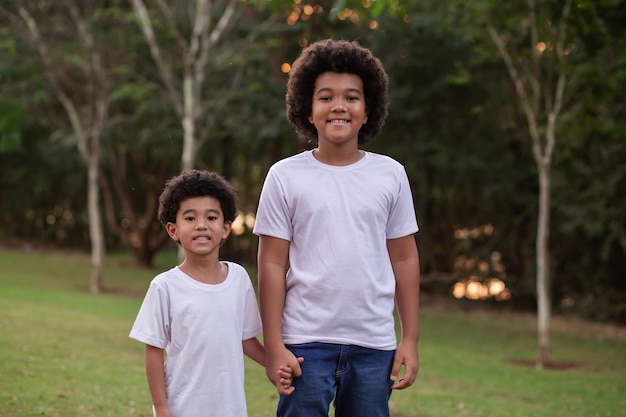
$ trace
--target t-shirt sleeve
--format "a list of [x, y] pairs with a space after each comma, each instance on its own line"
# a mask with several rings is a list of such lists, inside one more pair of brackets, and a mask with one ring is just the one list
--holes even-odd
[[246, 291], [245, 300], [244, 325], [242, 335], [242, 341], [250, 339], [259, 336], [262, 332], [262, 326], [256, 296], [251, 283]]
[[276, 169], [272, 166], [267, 175], [261, 193], [257, 211], [255, 225], [252, 232], [256, 235], [266, 235], [291, 241], [293, 231], [289, 211], [289, 207], [287, 201], [287, 194], [278, 174]]
[[386, 231], [387, 239], [394, 239], [403, 237], [415, 233], [419, 230], [416, 218], [412, 194], [409, 181], [404, 167], [400, 166], [398, 174], [398, 188], [397, 197], [395, 202], [391, 209]]
[[129, 335], [129, 337], [145, 344], [163, 349], [167, 347], [168, 340], [170, 340], [170, 327], [168, 309], [168, 303], [166, 295], [153, 281], [150, 285]]

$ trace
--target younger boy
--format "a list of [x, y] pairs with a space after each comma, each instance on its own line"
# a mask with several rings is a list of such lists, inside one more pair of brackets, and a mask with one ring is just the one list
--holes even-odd
[[[145, 366], [155, 417], [243, 417], [247, 416], [244, 386], [244, 354], [262, 365], [266, 362], [264, 348], [257, 338], [262, 330], [254, 290], [247, 272], [239, 264], [219, 260], [219, 248], [230, 233], [232, 223], [236, 216], [236, 194], [230, 184], [216, 173], [194, 170], [185, 172], [167, 181], [159, 200], [158, 218], [171, 238], [182, 246], [185, 258], [181, 264], [155, 277], [151, 283], [129, 336], [145, 344]], [[273, 376], [279, 394], [287, 395], [291, 394], [291, 369], [281, 366]]]

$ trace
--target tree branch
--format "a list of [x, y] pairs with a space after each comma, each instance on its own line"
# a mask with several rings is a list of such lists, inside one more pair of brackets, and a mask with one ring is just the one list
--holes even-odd
[[167, 92], [178, 116], [181, 117], [184, 113], [183, 104], [178, 91], [177, 82], [170, 66], [166, 62], [158, 45], [152, 24], [143, 0], [130, 0], [138, 18], [139, 25], [145, 36], [152, 56], [155, 61], [158, 70]]
[[487, 29], [491, 38], [498, 50], [504, 61], [519, 98], [529, 126], [529, 132], [531, 136], [533, 154], [535, 159], [539, 164], [542, 160], [542, 152], [540, 144], [540, 136], [537, 124], [537, 115], [534, 111], [526, 92], [523, 81], [511, 59], [510, 55], [500, 36], [491, 21], [487, 19]]

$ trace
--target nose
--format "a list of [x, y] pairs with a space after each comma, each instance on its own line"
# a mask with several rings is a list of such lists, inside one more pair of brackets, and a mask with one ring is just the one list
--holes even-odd
[[346, 103], [344, 99], [338, 99], [333, 101], [333, 105], [331, 107], [331, 111], [342, 112], [340, 111], [345, 111], [346, 107], [347, 109]]
[[206, 219], [200, 217], [196, 223], [196, 229], [206, 229]]

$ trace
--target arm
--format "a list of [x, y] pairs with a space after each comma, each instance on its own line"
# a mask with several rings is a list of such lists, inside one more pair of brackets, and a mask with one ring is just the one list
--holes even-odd
[[165, 389], [164, 350], [150, 345], [145, 345], [145, 365], [148, 384], [155, 410], [155, 417], [172, 417], [168, 407]]
[[266, 375], [277, 388], [280, 383], [276, 370], [287, 367], [291, 368], [295, 377], [302, 375], [298, 359], [285, 347], [282, 335], [282, 315], [285, 302], [286, 290], [286, 273], [288, 266], [288, 258], [290, 242], [282, 239], [261, 235], [259, 240], [258, 261], [258, 275], [260, 302], [260, 312], [263, 325], [264, 341], [266, 352]]
[[257, 338], [252, 338], [243, 341], [242, 344], [244, 354], [262, 366], [265, 366], [266, 353], [264, 347], [261, 343]]
[[[396, 351], [390, 379], [395, 380], [392, 389], [403, 389], [412, 385], [416, 378], [419, 368], [418, 342], [419, 338], [419, 304], [420, 274], [419, 257], [414, 235], [409, 235], [405, 237], [387, 240], [387, 246], [396, 281], [396, 302], [401, 328], [401, 339]], [[402, 378], [396, 381], [403, 365], [404, 367], [404, 374]]]

